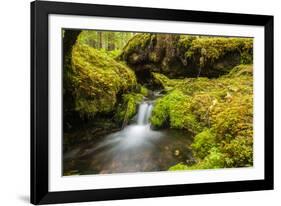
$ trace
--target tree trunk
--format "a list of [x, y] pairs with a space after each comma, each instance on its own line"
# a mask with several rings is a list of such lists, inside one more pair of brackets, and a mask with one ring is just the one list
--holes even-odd
[[63, 111], [64, 119], [72, 120], [69, 122], [64, 121], [63, 123], [63, 127], [66, 131], [68, 128], [70, 124], [71, 126], [71, 121], [75, 119], [75, 117], [74, 113], [72, 113], [71, 109], [74, 108], [74, 101], [72, 97], [72, 87], [70, 81], [69, 81], [67, 73], [71, 71], [71, 54], [73, 46], [76, 42], [77, 38], [81, 31], [79, 30], [64, 30], [63, 37], [63, 98], [64, 104]]
[[99, 47], [100, 49], [103, 48], [103, 43], [102, 42], [103, 40], [102, 36], [102, 32], [98, 32], [98, 37], [99, 37], [98, 41], [99, 43]]
[[76, 41], [78, 36], [81, 32], [81, 30], [64, 30], [63, 39], [63, 56], [65, 57], [71, 50]]
[[109, 32], [111, 33], [108, 33], [108, 51], [111, 51], [115, 49], [115, 42], [113, 41], [115, 41], [114, 37], [114, 33], [113, 32]]

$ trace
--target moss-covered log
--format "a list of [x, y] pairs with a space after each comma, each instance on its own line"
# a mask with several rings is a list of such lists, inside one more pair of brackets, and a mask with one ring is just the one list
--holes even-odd
[[251, 38], [202, 37], [186, 35], [164, 34], [138, 34], [132, 38], [124, 48], [121, 57], [124, 60], [134, 69], [140, 82], [149, 82], [151, 78], [151, 72], [156, 72], [164, 74], [171, 78], [196, 77], [200, 76], [207, 77], [218, 77], [226, 74], [235, 66], [241, 64], [248, 64], [252, 63], [253, 42]]

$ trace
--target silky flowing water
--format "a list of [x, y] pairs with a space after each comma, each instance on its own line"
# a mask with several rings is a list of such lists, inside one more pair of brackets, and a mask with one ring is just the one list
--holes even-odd
[[114, 173], [163, 171], [170, 169], [168, 168], [180, 162], [188, 162], [193, 160], [190, 145], [192, 141], [192, 135], [184, 130], [165, 129], [159, 130], [152, 130], [150, 125], [149, 120], [153, 107], [153, 100], [148, 100], [141, 103], [138, 109], [138, 111], [132, 122], [121, 130], [103, 137], [97, 137], [92, 141], [78, 145], [66, 153], [64, 155], [64, 174], [107, 174]]

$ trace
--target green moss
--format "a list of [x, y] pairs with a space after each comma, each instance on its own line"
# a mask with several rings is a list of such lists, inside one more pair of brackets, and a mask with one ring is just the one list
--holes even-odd
[[151, 125], [157, 128], [165, 127], [169, 125], [169, 107], [170, 105], [163, 99], [158, 99], [155, 105], [154, 106], [151, 117], [150, 118]]
[[239, 167], [252, 166], [253, 164], [253, 139], [250, 137], [245, 137], [239, 136], [234, 139], [228, 144], [225, 144], [223, 148], [222, 149], [223, 151], [226, 155], [226, 161], [227, 167]]
[[154, 37], [154, 35], [149, 33], [143, 33], [141, 34], [137, 34], [132, 38], [131, 38], [123, 49], [123, 53], [120, 55], [124, 58], [122, 59], [127, 59], [131, 54], [138, 50], [145, 50], [146, 47]]
[[117, 59], [121, 53], [121, 50], [114, 50], [110, 51], [103, 49], [96, 49], [105, 56], [107, 56], [114, 59]]
[[140, 88], [140, 93], [144, 96], [148, 96], [149, 91], [148, 90], [146, 87], [142, 86]]
[[201, 125], [197, 121], [195, 116], [191, 112], [190, 107], [191, 99], [178, 90], [175, 90], [170, 93], [164, 97], [157, 100], [153, 109], [150, 121], [153, 126], [157, 128], [162, 127], [168, 126], [168, 124], [171, 128], [182, 129], [186, 129], [195, 133], [201, 130]]
[[222, 168], [226, 167], [225, 162], [225, 154], [221, 152], [219, 148], [215, 147], [212, 147], [210, 150], [208, 155], [202, 160], [201, 160], [196, 164], [189, 167], [188, 169], [192, 170], [197, 169], [213, 169]]
[[[178, 91], [174, 91], [162, 98], [158, 99], [154, 105], [154, 106], [150, 120], [152, 125], [155, 127], [163, 127], [169, 125], [172, 127], [180, 126], [178, 124], [175, 125], [177, 114], [173, 113], [178, 104], [184, 103], [186, 96], [181, 93], [183, 92]], [[169, 121], [173, 121], [173, 126], [171, 122]]]
[[252, 65], [241, 65], [234, 68], [230, 74], [216, 79], [201, 78], [177, 80], [169, 79], [162, 75], [156, 76], [166, 89], [168, 84], [170, 89], [167, 95], [156, 101], [152, 114], [151, 121], [152, 125], [158, 126], [168, 125], [172, 128], [186, 129], [196, 134], [193, 141], [192, 148], [198, 163], [191, 165], [185, 165], [181, 164], [171, 168], [171, 170], [181, 169], [204, 169], [228, 167], [245, 167], [253, 165], [253, 152], [252, 148], [253, 134], [253, 88]]
[[252, 95], [235, 95], [237, 96], [232, 95], [230, 100], [226, 102], [222, 102], [217, 105], [214, 109], [211, 114], [212, 122], [212, 126], [217, 135], [220, 140], [228, 142], [233, 139], [239, 136], [243, 136], [246, 138], [252, 138], [253, 129], [252, 124], [253, 126], [253, 102]]
[[195, 136], [192, 145], [191, 145], [194, 152], [197, 158], [204, 159], [210, 152], [212, 147], [217, 147], [216, 138], [215, 134], [209, 129], [205, 129], [200, 133]]
[[180, 35], [180, 37], [178, 41], [177, 45], [179, 48], [183, 48], [185, 51], [189, 50], [189, 49], [192, 45], [192, 41], [196, 39], [197, 38], [196, 36], [186, 35]]
[[128, 94], [124, 94], [122, 97], [122, 103], [118, 106], [117, 111], [115, 115], [115, 120], [119, 123], [124, 123], [126, 124], [136, 113], [136, 109], [138, 104], [142, 101], [144, 96], [141, 94], [135, 93], [132, 93]]
[[84, 44], [77, 44], [73, 47], [72, 54], [72, 67], [68, 72], [70, 77], [69, 79], [74, 89], [72, 91], [75, 103], [75, 109], [82, 117], [85, 116], [89, 117], [93, 116], [97, 113], [106, 113], [113, 110], [117, 101], [117, 94], [124, 93], [133, 90], [137, 83], [134, 72], [129, 69], [126, 65], [118, 62], [111, 58], [103, 52], [90, 47]]
[[183, 170], [187, 170], [190, 168], [188, 166], [182, 163], [178, 163], [180, 164], [177, 164], [169, 168], [169, 171], [176, 171]]
[[186, 165], [182, 163], [177, 164], [169, 168], [170, 171], [185, 170], [189, 170], [208, 169], [213, 169], [224, 168], [225, 166], [225, 157], [223, 153], [221, 153], [219, 149], [215, 147], [212, 147], [210, 150], [209, 154], [207, 155], [205, 159], [198, 161], [196, 164], [192, 165]]
[[[202, 38], [198, 38], [192, 41], [188, 51], [187, 50], [186, 55], [188, 58], [192, 58], [196, 55], [199, 55], [203, 57], [204, 57], [204, 62], [201, 63], [203, 64], [207, 61], [213, 62], [218, 59], [222, 57], [226, 54], [230, 52], [237, 52], [241, 54], [243, 53], [244, 55], [249, 54], [249, 58], [251, 56], [253, 47], [253, 39], [249, 38], [236, 38], [214, 37], [204, 37]], [[251, 61], [245, 62], [246, 63], [252, 63], [252, 59], [249, 60]]]

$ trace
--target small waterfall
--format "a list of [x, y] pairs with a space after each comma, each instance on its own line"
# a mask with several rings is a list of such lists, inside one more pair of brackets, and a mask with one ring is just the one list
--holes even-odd
[[139, 107], [137, 115], [137, 124], [140, 125], [147, 125], [149, 123], [149, 119], [152, 111], [153, 106], [152, 103], [147, 102], [143, 102]]

